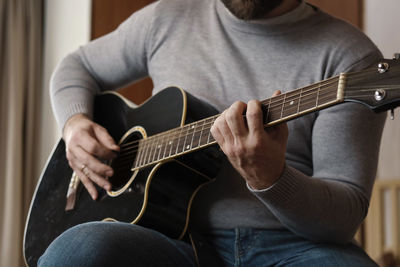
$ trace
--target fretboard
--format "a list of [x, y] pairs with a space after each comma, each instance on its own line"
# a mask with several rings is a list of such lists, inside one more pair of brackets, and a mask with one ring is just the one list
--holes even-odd
[[[343, 98], [344, 82], [345, 78], [341, 75], [312, 85], [272, 97], [261, 102], [264, 116], [263, 123], [266, 128], [307, 114], [327, 107], [342, 102]], [[138, 169], [200, 149], [217, 143], [210, 132], [211, 127], [219, 115], [216, 115], [211, 117], [204, 119], [148, 137], [140, 140], [136, 157], [132, 170]]]

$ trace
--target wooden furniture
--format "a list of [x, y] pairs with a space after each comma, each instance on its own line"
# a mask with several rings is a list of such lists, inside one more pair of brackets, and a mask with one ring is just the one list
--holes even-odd
[[390, 180], [382, 179], [377, 179], [373, 192], [368, 216], [365, 221], [364, 246], [368, 254], [375, 260], [380, 259], [383, 254], [387, 252], [392, 252], [395, 256], [400, 257], [400, 234], [399, 230], [400, 222], [400, 179], [394, 179]]
[[320, 8], [326, 12], [337, 17], [349, 22], [358, 28], [362, 28], [363, 25], [362, 20], [363, 22], [363, 0], [334, 0], [336, 1], [328, 0], [305, 0], [308, 2]]
[[[156, 0], [92, 0], [92, 40], [110, 32], [117, 28], [118, 25], [126, 19], [134, 12], [155, 1]], [[140, 104], [151, 96], [151, 91], [153, 87], [152, 80], [148, 77], [122, 89], [119, 92], [126, 97], [135, 103]]]

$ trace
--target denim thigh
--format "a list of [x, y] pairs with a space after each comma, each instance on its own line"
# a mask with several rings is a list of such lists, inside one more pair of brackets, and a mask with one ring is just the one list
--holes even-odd
[[38, 261], [38, 266], [103, 266], [196, 266], [193, 250], [190, 244], [180, 241], [171, 239], [155, 231], [139, 226], [126, 223], [114, 222], [91, 222], [78, 225], [66, 231], [53, 241]]
[[342, 245], [338, 244], [333, 244], [313, 242], [298, 236], [287, 230], [265, 230], [257, 229], [239, 228], [230, 230], [217, 230], [206, 236], [207, 240], [215, 247], [219, 255], [223, 260], [226, 266], [244, 266], [248, 267], [277, 266], [289, 266], [293, 267], [308, 266], [334, 267], [347, 266], [359, 266], [368, 267], [377, 265], [361, 248], [352, 243]]

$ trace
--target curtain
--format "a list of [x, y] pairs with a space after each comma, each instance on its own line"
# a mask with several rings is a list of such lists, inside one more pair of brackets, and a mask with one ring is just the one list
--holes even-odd
[[22, 246], [25, 221], [36, 182], [38, 177], [34, 177], [37, 156], [35, 156], [37, 148], [39, 117], [41, 86], [41, 78], [43, 11], [43, 0], [0, 0], [0, 132], [0, 266], [25, 266], [23, 258]]

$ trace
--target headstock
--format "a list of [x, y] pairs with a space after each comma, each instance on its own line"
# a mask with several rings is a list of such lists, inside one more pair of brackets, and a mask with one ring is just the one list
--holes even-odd
[[378, 112], [380, 111], [391, 110], [400, 105], [400, 54], [395, 54], [394, 60], [384, 59], [378, 62], [375, 67], [370, 68], [363, 71], [355, 72], [346, 74], [346, 83], [345, 88], [344, 101], [357, 102], [361, 103]]

